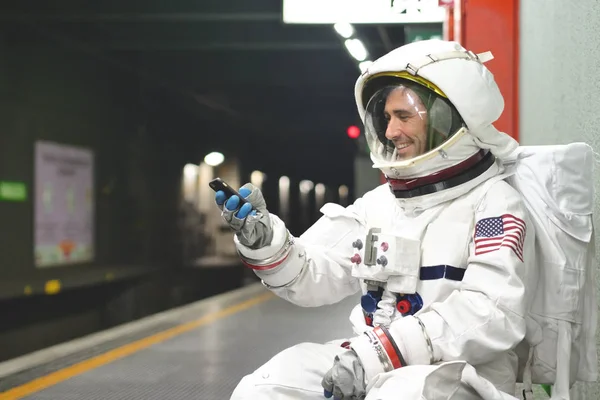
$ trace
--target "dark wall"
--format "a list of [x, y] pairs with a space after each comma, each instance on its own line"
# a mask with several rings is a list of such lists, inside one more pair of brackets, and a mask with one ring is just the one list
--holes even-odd
[[[49, 271], [34, 269], [33, 262], [34, 143], [38, 139], [88, 147], [95, 152], [95, 228], [96, 264], [177, 265], [180, 261], [182, 247], [178, 229], [178, 198], [181, 171], [186, 162], [198, 163], [210, 151], [217, 150], [241, 160], [243, 179], [248, 179], [251, 170], [260, 169], [268, 174], [267, 193], [269, 207], [277, 212], [277, 181], [281, 175], [288, 175], [295, 186], [303, 178], [326, 184], [335, 190], [341, 183], [350, 186], [352, 193], [354, 142], [346, 140], [343, 126], [335, 131], [319, 125], [303, 102], [294, 103], [298, 113], [306, 116], [304, 126], [285, 119], [279, 122], [269, 121], [263, 127], [201, 104], [183, 88], [168, 84], [177, 73], [177, 58], [173, 59], [172, 75], [146, 74], [151, 64], [143, 55], [103, 52], [77, 44], [64, 42], [13, 25], [12, 30], [0, 28], [0, 180], [24, 181], [29, 188], [29, 200], [24, 203], [0, 203], [0, 278], [28, 277]], [[305, 223], [294, 223], [294, 232], [299, 235]], [[251, 103], [239, 105], [245, 110]], [[69, 272], [78, 266], [67, 266]], [[308, 137], [301, 132], [313, 132]]]
[[23, 203], [0, 202], [0, 277], [12, 278], [35, 275], [33, 256], [34, 143], [37, 139], [87, 147], [95, 152], [95, 224], [96, 264], [172, 262], [176, 246], [175, 239], [177, 180], [181, 161], [177, 149], [165, 145], [163, 135], [169, 117], [161, 114], [160, 93], [134, 75], [89, 54], [50, 42], [25, 46], [4, 34], [0, 40], [0, 179], [26, 182], [29, 193], [28, 201]]

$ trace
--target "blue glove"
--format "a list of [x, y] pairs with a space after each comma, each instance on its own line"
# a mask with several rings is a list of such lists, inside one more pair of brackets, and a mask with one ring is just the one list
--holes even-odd
[[[238, 209], [240, 202], [239, 196], [235, 195], [231, 196], [228, 200], [226, 197], [226, 194], [222, 191], [217, 191], [215, 197], [215, 201], [221, 208], [225, 202], [225, 208], [229, 211], [235, 211], [235, 217], [242, 219], [246, 218], [250, 213], [256, 214], [256, 210], [253, 210], [252, 204], [248, 202]], [[246, 198], [251, 194], [251, 189], [244, 187], [239, 189], [239, 194]]]
[[258, 249], [270, 244], [273, 236], [273, 232], [269, 215], [266, 207], [266, 203], [260, 190], [249, 183], [239, 189], [239, 193], [248, 202], [240, 207], [240, 198], [236, 195], [227, 198], [223, 191], [218, 191], [215, 196], [216, 205], [222, 210], [222, 216], [235, 233], [238, 239], [241, 244], [252, 249]]

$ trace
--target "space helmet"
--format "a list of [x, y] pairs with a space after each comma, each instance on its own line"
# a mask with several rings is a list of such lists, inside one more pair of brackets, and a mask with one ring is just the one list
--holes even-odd
[[461, 184], [481, 174], [494, 163], [497, 157], [501, 158], [511, 153], [518, 145], [514, 139], [498, 130], [492, 125], [500, 116], [504, 107], [504, 100], [491, 72], [483, 64], [494, 57], [490, 53], [474, 54], [455, 42], [440, 40], [428, 40], [408, 44], [392, 51], [372, 63], [357, 80], [355, 87], [355, 97], [358, 110], [364, 125], [366, 139], [374, 168], [379, 168], [390, 182], [395, 184], [397, 197], [410, 197], [430, 193]]

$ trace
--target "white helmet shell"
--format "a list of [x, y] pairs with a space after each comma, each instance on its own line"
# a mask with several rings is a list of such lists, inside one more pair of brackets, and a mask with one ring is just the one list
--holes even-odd
[[387, 162], [377, 159], [377, 155], [370, 151], [375, 167], [380, 168], [386, 175], [394, 177], [411, 177], [427, 175], [459, 163], [482, 149], [489, 149], [497, 158], [503, 158], [514, 151], [518, 144], [513, 138], [499, 131], [492, 125], [500, 116], [504, 108], [504, 100], [491, 72], [482, 64], [492, 58], [490, 52], [476, 55], [455, 42], [439, 40], [427, 40], [408, 44], [394, 50], [375, 61], [358, 79], [355, 86], [355, 98], [360, 118], [365, 122], [366, 106], [363, 102], [363, 89], [367, 81], [376, 74], [406, 71], [422, 78], [437, 86], [446, 96], [460, 114], [468, 130], [442, 145], [443, 151], [436, 149], [412, 162]]

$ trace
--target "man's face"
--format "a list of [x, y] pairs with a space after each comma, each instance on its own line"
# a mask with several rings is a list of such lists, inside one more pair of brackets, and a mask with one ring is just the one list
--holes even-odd
[[420, 99], [412, 90], [404, 87], [400, 87], [392, 91], [387, 97], [384, 112], [384, 116], [387, 121], [387, 127], [385, 136], [388, 140], [392, 141], [396, 149], [397, 155], [397, 159], [402, 160], [410, 159], [422, 154], [426, 151], [427, 128], [427, 111]]

